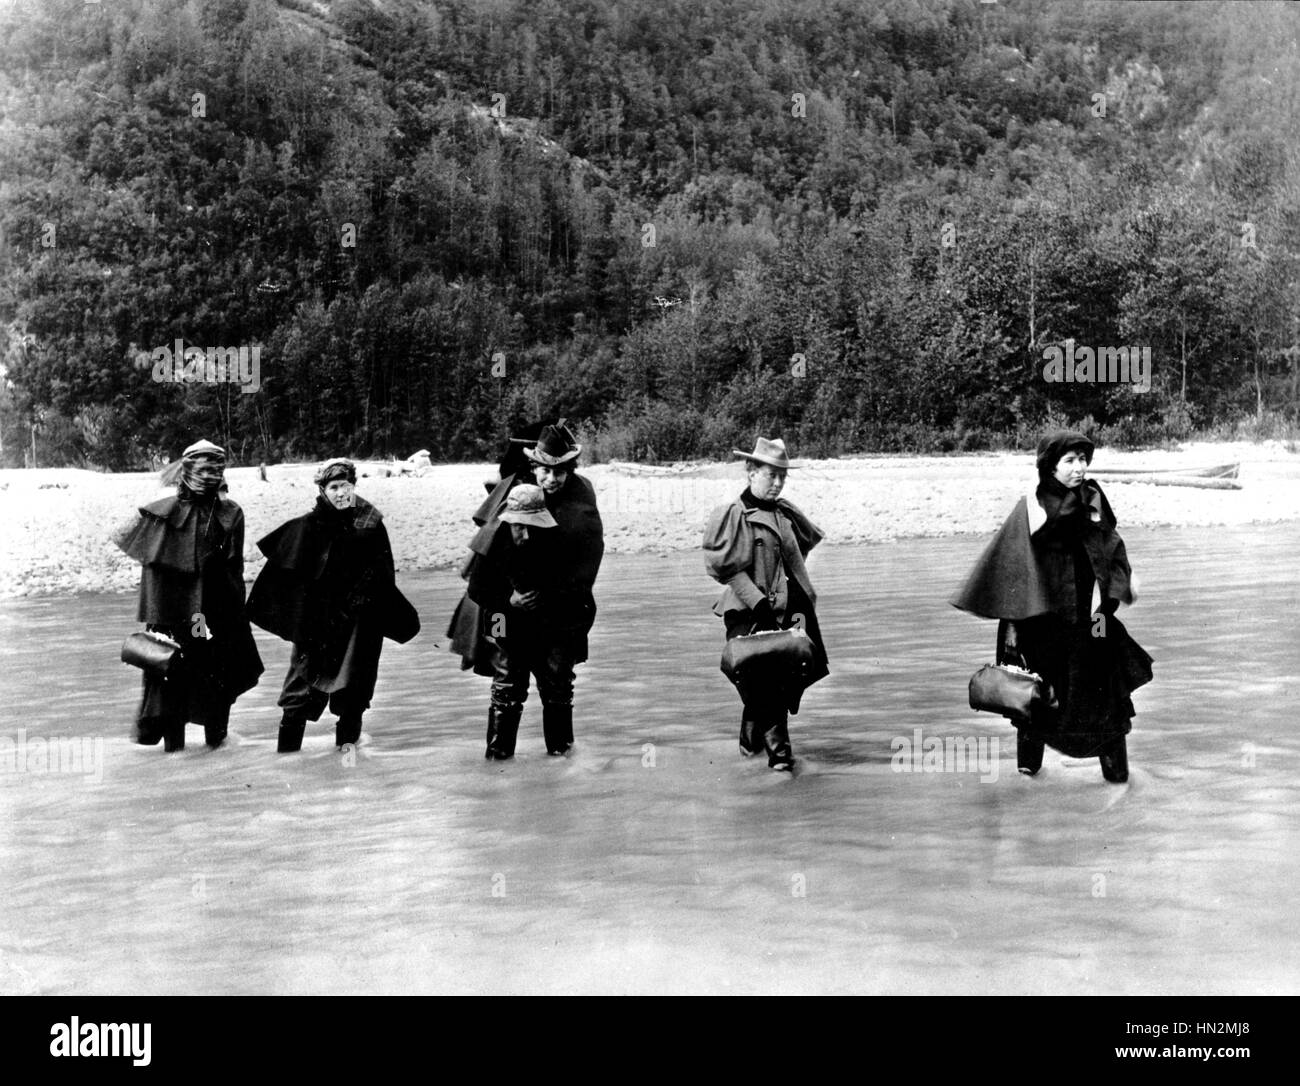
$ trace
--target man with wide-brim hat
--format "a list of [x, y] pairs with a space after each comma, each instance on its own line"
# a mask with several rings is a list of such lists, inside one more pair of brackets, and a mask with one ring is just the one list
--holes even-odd
[[[524, 455], [534, 464], [556, 467], [576, 461], [581, 452], [582, 446], [576, 442], [573, 434], [564, 423], [563, 419], [557, 424], [544, 427], [535, 443], [524, 449]], [[525, 439], [512, 438], [512, 441], [527, 443]]]
[[727, 640], [762, 632], [799, 628], [807, 634], [812, 658], [789, 664], [774, 658], [763, 672], [738, 683], [744, 705], [739, 743], [742, 754], [750, 756], [765, 750], [772, 770], [789, 771], [795, 765], [788, 730], [788, 712], [798, 712], [803, 690], [830, 673], [815, 610], [816, 597], [804, 559], [823, 537], [822, 531], [791, 503], [780, 497], [791, 465], [784, 441], [757, 436], [753, 451], [733, 450], [746, 464], [748, 483], [737, 499], [712, 510], [703, 537], [707, 573], [727, 588], [712, 610], [724, 620]]
[[[543, 729], [548, 754], [563, 755], [573, 746], [573, 706], [574, 666], [588, 659], [588, 637], [596, 612], [593, 589], [603, 556], [603, 527], [592, 484], [574, 470], [582, 448], [562, 419], [539, 427], [535, 438], [511, 438], [513, 444], [523, 445], [523, 460], [511, 465], [517, 469], [504, 477], [478, 512], [486, 521], [471, 543], [472, 556], [465, 574], [473, 585], [476, 565], [484, 561], [501, 537], [500, 523], [535, 530], [520, 518], [540, 517], [543, 512], [555, 521], [555, 528], [535, 533], [545, 539], [545, 547], [534, 548], [530, 553], [546, 552], [545, 576], [539, 576], [532, 608], [515, 608], [536, 611], [521, 626], [522, 632], [503, 640], [492, 634], [494, 613], [479, 605], [473, 661], [475, 672], [491, 674], [493, 682], [487, 757], [509, 757], [514, 742], [493, 742], [493, 734], [503, 737], [517, 729], [527, 692], [528, 662], [539, 662], [533, 673], [543, 705]], [[507, 502], [515, 490], [526, 486], [527, 506], [511, 510]], [[465, 657], [466, 638], [458, 638], [452, 646]], [[472, 590], [467, 597], [476, 604]]]
[[783, 439], [767, 439], [760, 436], [756, 438], [754, 451], [749, 452], [733, 449], [734, 457], [745, 460], [749, 463], [767, 465], [784, 472], [798, 466], [792, 464], [788, 458], [786, 447]]

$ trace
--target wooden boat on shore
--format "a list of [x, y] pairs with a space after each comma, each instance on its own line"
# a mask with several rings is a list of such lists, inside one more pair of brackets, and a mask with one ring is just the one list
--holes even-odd
[[1102, 478], [1114, 476], [1118, 482], [1171, 486], [1182, 486], [1209, 489], [1240, 490], [1242, 486], [1236, 481], [1239, 473], [1239, 462], [1217, 465], [1160, 469], [1146, 468], [1119, 468], [1097, 469], [1091, 473]]

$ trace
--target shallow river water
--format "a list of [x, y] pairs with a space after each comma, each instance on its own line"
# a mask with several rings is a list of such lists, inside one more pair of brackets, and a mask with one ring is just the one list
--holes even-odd
[[[800, 771], [791, 779], [737, 754], [738, 699], [717, 669], [723, 630], [708, 610], [717, 592], [696, 554], [608, 558], [601, 574], [591, 662], [579, 669], [574, 753], [546, 758], [535, 694], [529, 701], [514, 762], [483, 761], [488, 681], [460, 670], [442, 635], [462, 584], [450, 571], [400, 576], [426, 627], [410, 645], [387, 644], [363, 742], [350, 758], [334, 751], [331, 717], [311, 727], [301, 756], [275, 754], [276, 699], [289, 647], [257, 631], [268, 673], [234, 708], [228, 745], [209, 753], [196, 726], [180, 755], [129, 743], [139, 676], [116, 659], [121, 639], [134, 625], [134, 596], [113, 595], [0, 603], [0, 992], [136, 993], [427, 992], [1300, 992], [1300, 945], [1293, 908], [1300, 877], [1300, 594], [1296, 526], [1125, 532], [1144, 597], [1123, 618], [1155, 660], [1155, 682], [1137, 692], [1128, 784], [1105, 784], [1096, 763], [1049, 754], [1037, 779], [1016, 774], [1013, 732], [1001, 719], [967, 709], [966, 679], [991, 656], [994, 625], [955, 611], [945, 601], [987, 540], [974, 537], [821, 549], [810, 563], [833, 674], [809, 691], [791, 729]], [[932, 737], [970, 739], [987, 760], [930, 771], [909, 746]]]

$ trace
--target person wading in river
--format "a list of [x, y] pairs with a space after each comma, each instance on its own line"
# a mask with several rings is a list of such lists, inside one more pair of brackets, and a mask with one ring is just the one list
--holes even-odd
[[1136, 601], [1134, 579], [1114, 514], [1098, 483], [1085, 478], [1094, 453], [1094, 444], [1083, 434], [1063, 429], [1046, 435], [1037, 448], [1037, 489], [1021, 498], [950, 603], [973, 614], [998, 620], [997, 662], [1020, 664], [1042, 677], [1054, 692], [1059, 708], [1042, 707], [1031, 719], [1016, 719], [1018, 769], [1031, 777], [1041, 768], [1045, 743], [1070, 757], [1098, 757], [1105, 780], [1118, 783], [1128, 780], [1127, 739], [1134, 714], [1131, 692], [1152, 679], [1151, 657], [1132, 639], [1116, 614], [1118, 606]]
[[[240, 507], [224, 495], [225, 450], [203, 439], [183, 450], [176, 495], [140, 507], [136, 516], [113, 537], [117, 546], [142, 565], [138, 617], [150, 630], [165, 634], [181, 645], [180, 660], [165, 677], [144, 671], [142, 703], [137, 718], [136, 741], [149, 746], [163, 741], [166, 752], [184, 749], [186, 722], [203, 725], [208, 747], [218, 747], [226, 737], [231, 704], [254, 685], [264, 669], [245, 613], [244, 560], [244, 516]], [[169, 468], [164, 477], [171, 480], [177, 474]]]
[[363, 714], [371, 705], [384, 636], [404, 644], [419, 631], [418, 615], [396, 586], [392, 551], [381, 512], [355, 493], [356, 469], [350, 461], [340, 458], [325, 462], [313, 477], [320, 491], [311, 512], [286, 522], [257, 543], [268, 559], [249, 596], [249, 616], [254, 623], [293, 644], [289, 668], [278, 703], [283, 712], [276, 749], [280, 752], [300, 751], [307, 722], [319, 719], [327, 704], [336, 716], [335, 745], [355, 744], [361, 735]]
[[798, 712], [803, 690], [830, 673], [815, 609], [816, 595], [803, 560], [824, 535], [799, 509], [780, 497], [790, 466], [783, 440], [757, 438], [753, 452], [732, 451], [746, 462], [748, 484], [737, 499], [711, 511], [702, 539], [708, 575], [727, 587], [712, 609], [724, 620], [727, 640], [759, 632], [800, 627], [812, 641], [812, 662], [789, 675], [775, 663], [765, 682], [752, 682], [751, 694], [744, 703], [739, 741], [741, 753], [749, 757], [765, 749], [772, 770], [791, 771], [794, 761], [788, 730], [788, 713]]
[[[493, 616], [478, 603], [477, 645], [469, 646], [467, 638], [458, 639], [452, 648], [475, 660], [475, 671], [489, 671], [493, 679], [487, 758], [511, 757], [531, 669], [536, 676], [543, 707], [543, 728], [548, 754], [563, 755], [574, 744], [573, 709], [574, 666], [588, 658], [588, 635], [597, 612], [592, 590], [604, 555], [603, 527], [592, 485], [573, 470], [582, 449], [566, 426], [545, 426], [524, 450], [546, 509], [557, 525], [543, 531], [552, 556], [547, 563], [547, 586], [537, 589], [537, 606], [545, 619], [528, 624], [527, 636], [516, 640], [509, 632], [504, 640], [492, 634]], [[510, 476], [484, 505], [490, 518], [473, 538], [467, 576], [473, 585], [476, 566], [485, 561], [500, 533], [501, 515], [509, 494], [521, 485], [517, 474]]]

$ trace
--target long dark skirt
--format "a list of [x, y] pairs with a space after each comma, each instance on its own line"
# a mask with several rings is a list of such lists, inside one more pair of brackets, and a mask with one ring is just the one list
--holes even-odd
[[187, 630], [164, 630], [182, 644], [182, 658], [165, 679], [144, 671], [142, 701], [137, 717], [137, 727], [144, 738], [153, 737], [174, 726], [190, 723], [221, 729], [226, 727], [235, 696], [222, 674], [223, 655], [219, 653], [214, 642], [190, 636]]
[[[1098, 756], [1109, 742], [1131, 731], [1134, 709], [1130, 694], [1151, 678], [1151, 658], [1130, 636], [1116, 616], [1097, 616], [1094, 621], [1070, 625], [1054, 614], [1016, 622], [1019, 651], [1027, 667], [1042, 676], [1053, 688], [1059, 708], [1038, 712], [1031, 721], [1016, 720], [1012, 723], [1069, 757]], [[1005, 634], [1005, 622], [998, 623], [999, 654]]]

